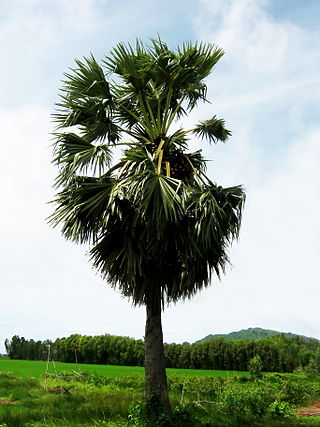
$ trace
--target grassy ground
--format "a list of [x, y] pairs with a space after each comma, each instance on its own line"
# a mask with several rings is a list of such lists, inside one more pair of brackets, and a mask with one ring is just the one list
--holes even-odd
[[[0, 358], [0, 372], [11, 372], [23, 377], [40, 377], [46, 373], [50, 373], [71, 371], [83, 371], [111, 377], [115, 377], [139, 374], [144, 376], [144, 368], [141, 367], [106, 365], [82, 364], [55, 362], [56, 363], [50, 362], [47, 370], [47, 362], [41, 361], [36, 361], [14, 360]], [[182, 369], [167, 369], [167, 374], [186, 375], [191, 376], [195, 375], [200, 376], [229, 377], [234, 377], [235, 375], [244, 376], [249, 376], [248, 372], [232, 371], [204, 370]]]
[[[128, 422], [128, 409], [134, 402], [142, 399], [143, 395], [142, 378], [138, 380], [137, 376], [129, 378], [125, 377], [109, 379], [105, 384], [96, 384], [99, 376], [90, 376], [81, 379], [77, 376], [56, 378], [52, 377], [34, 378], [17, 377], [16, 375], [1, 373], [0, 378], [0, 427], [86, 427], [143, 426]], [[237, 382], [227, 379], [218, 394], [206, 391], [203, 387], [207, 381], [204, 377], [188, 377], [189, 383], [183, 396], [179, 390], [182, 377], [176, 376], [171, 383], [171, 401], [174, 408], [183, 400], [183, 405], [192, 415], [196, 415], [198, 421], [193, 424], [185, 424], [194, 427], [204, 426], [209, 419], [214, 427], [257, 426], [272, 426], [276, 427], [287, 426], [320, 426], [320, 417], [292, 417], [280, 419], [267, 418], [258, 416], [260, 398], [256, 399], [268, 384], [259, 384], [247, 383], [247, 391], [243, 393], [237, 389]], [[202, 392], [194, 393], [194, 386]]]
[[132, 402], [142, 398], [142, 393], [110, 386], [99, 387], [73, 382], [66, 383], [50, 379], [26, 378], [17, 377], [11, 374], [0, 374], [0, 427], [38, 427], [42, 426], [59, 427], [67, 427], [119, 425], [127, 418], [128, 408]]
[[[0, 359], [0, 423], [0, 427], [87, 427], [144, 426], [128, 420], [128, 413], [134, 414], [135, 402], [143, 399], [144, 376], [141, 368], [93, 365], [57, 364], [56, 369], [66, 371], [66, 374], [43, 376], [47, 367], [45, 362], [15, 361]], [[290, 409], [306, 405], [308, 401], [320, 401], [320, 379], [310, 380], [302, 375], [296, 376], [266, 375], [262, 380], [250, 381], [247, 374], [234, 376], [235, 372], [213, 371], [169, 370], [169, 380], [170, 398], [173, 408], [187, 412], [194, 421], [181, 425], [195, 427], [203, 427], [209, 420], [216, 427], [254, 426], [259, 427], [271, 426], [275, 427], [290, 426], [320, 426], [320, 416], [303, 417], [294, 415]], [[87, 367], [91, 369], [91, 373], [79, 375], [71, 372], [88, 371]], [[270, 405], [277, 403], [276, 411], [270, 411]], [[49, 370], [54, 371], [51, 364]]]

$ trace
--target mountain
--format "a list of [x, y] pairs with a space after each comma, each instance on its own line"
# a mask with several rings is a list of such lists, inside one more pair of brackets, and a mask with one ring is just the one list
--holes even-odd
[[287, 332], [281, 332], [273, 330], [266, 329], [260, 328], [247, 328], [249, 329], [244, 329], [226, 334], [211, 334], [197, 341], [197, 342], [201, 342], [209, 339], [221, 337], [227, 340], [252, 340], [263, 339], [271, 337], [282, 333], [285, 337], [290, 338], [296, 337], [298, 336], [307, 341], [313, 340], [318, 341], [314, 338], [304, 336]]

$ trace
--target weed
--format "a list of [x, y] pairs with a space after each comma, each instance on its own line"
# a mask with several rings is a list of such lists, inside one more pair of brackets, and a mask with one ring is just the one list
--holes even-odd
[[288, 403], [286, 402], [280, 401], [276, 401], [272, 403], [269, 406], [268, 410], [272, 417], [282, 417], [286, 418], [291, 417], [295, 414], [294, 413], [290, 408]]

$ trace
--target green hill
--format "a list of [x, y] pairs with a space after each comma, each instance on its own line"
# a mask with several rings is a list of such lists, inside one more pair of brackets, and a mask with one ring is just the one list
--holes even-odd
[[282, 334], [286, 337], [291, 338], [298, 336], [307, 341], [313, 340], [318, 341], [314, 338], [308, 337], [288, 332], [281, 332], [273, 330], [266, 329], [260, 328], [250, 328], [237, 331], [226, 334], [211, 334], [197, 341], [198, 342], [204, 341], [209, 339], [221, 337], [227, 340], [252, 340], [263, 339], [275, 336], [276, 335]]

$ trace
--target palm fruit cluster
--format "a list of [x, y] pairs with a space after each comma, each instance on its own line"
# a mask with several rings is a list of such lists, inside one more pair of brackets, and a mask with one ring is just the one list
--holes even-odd
[[[183, 180], [191, 178], [193, 171], [192, 167], [189, 162], [187, 157], [182, 150], [176, 149], [169, 151], [164, 151], [163, 161], [170, 163], [170, 176], [176, 179]], [[164, 171], [165, 173], [166, 167], [164, 162]]]
[[190, 179], [193, 173], [193, 169], [188, 159], [186, 154], [180, 149], [170, 149], [168, 140], [166, 137], [162, 138], [158, 137], [154, 142], [150, 142], [145, 145], [146, 150], [151, 153], [155, 153], [159, 146], [161, 140], [164, 140], [164, 143], [162, 147], [163, 151], [162, 168], [162, 172], [165, 176], [167, 173], [167, 169], [166, 162], [169, 162], [170, 168], [170, 177], [181, 180]]

